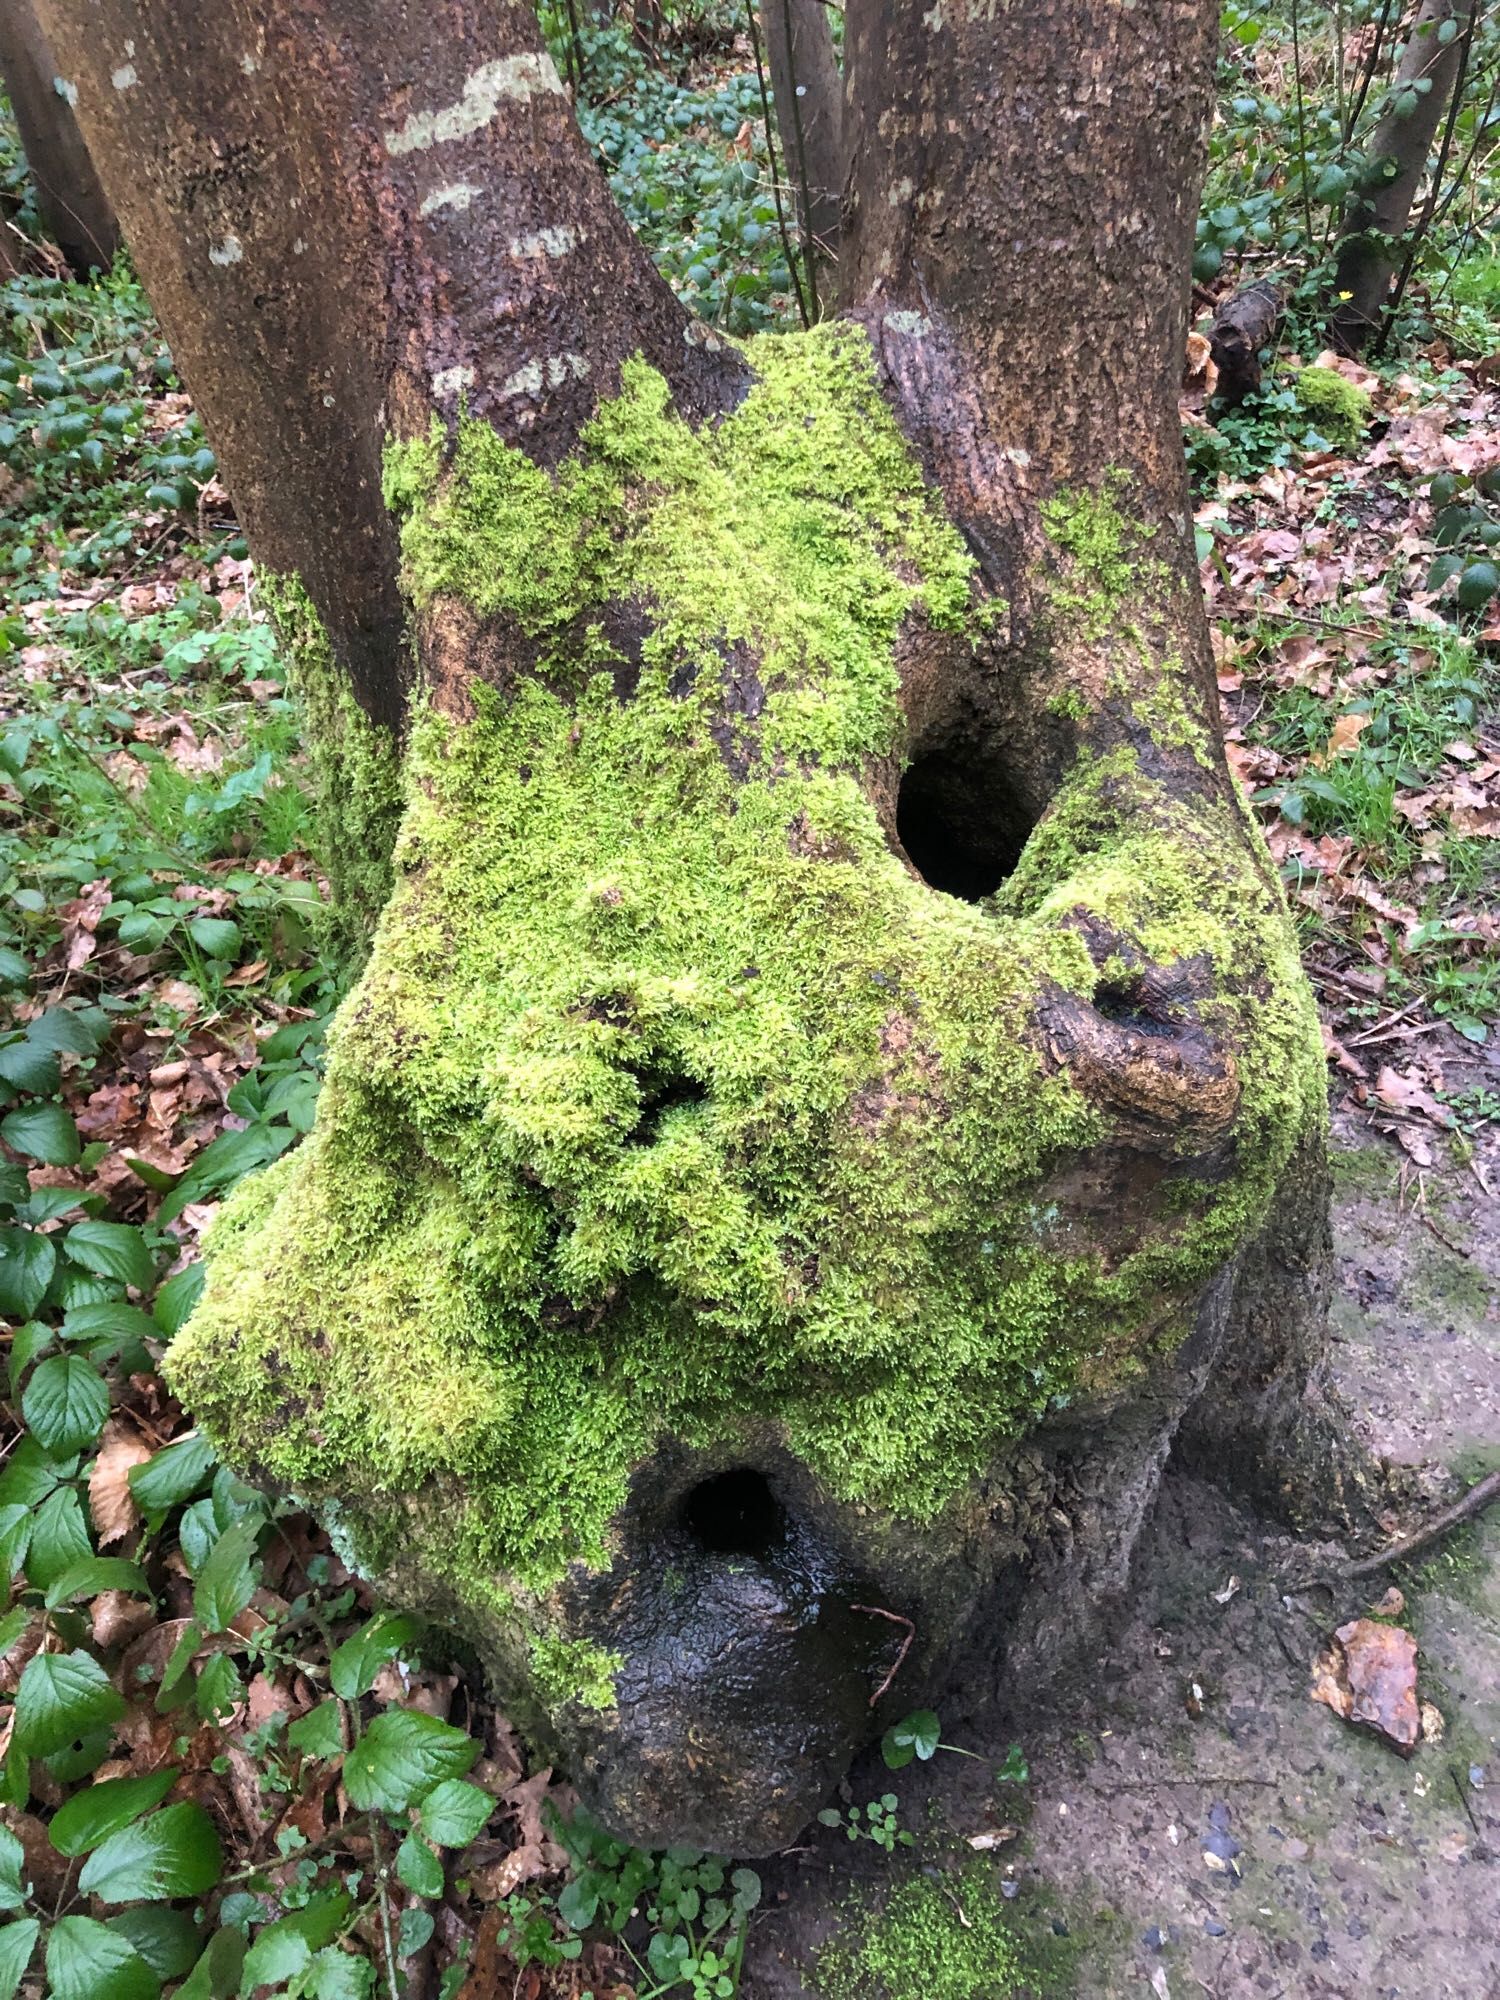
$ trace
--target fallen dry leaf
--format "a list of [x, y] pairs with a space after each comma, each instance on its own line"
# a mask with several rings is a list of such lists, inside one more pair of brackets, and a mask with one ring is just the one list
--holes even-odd
[[1416, 1692], [1416, 1640], [1405, 1628], [1362, 1617], [1339, 1627], [1328, 1648], [1314, 1659], [1312, 1697], [1348, 1722], [1371, 1729], [1404, 1756], [1411, 1756], [1421, 1736], [1421, 1717]]
[[131, 1468], [145, 1463], [154, 1455], [139, 1437], [113, 1421], [106, 1427], [101, 1448], [89, 1477], [89, 1503], [92, 1520], [101, 1548], [121, 1539], [139, 1523], [140, 1517], [129, 1488], [128, 1477]]

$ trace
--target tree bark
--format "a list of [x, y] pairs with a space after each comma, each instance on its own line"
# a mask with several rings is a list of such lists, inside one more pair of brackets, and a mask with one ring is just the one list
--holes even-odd
[[[1135, 1536], [1178, 1432], [1231, 1466], [1286, 1461], [1290, 1503], [1328, 1501], [1319, 1307], [1326, 1253], [1322, 1045], [1277, 878], [1224, 766], [1176, 408], [1217, 20], [1215, 0], [1037, 0], [905, 14], [850, 0], [845, 320], [732, 351], [681, 312], [610, 202], [525, 10], [344, 0], [237, 0], [185, 22], [171, 0], [46, 0], [85, 121], [262, 563], [300, 583], [311, 610], [283, 627], [304, 662], [324, 629], [368, 715], [393, 734], [413, 701], [396, 884], [362, 979], [341, 1012], [313, 1137], [236, 1199], [171, 1378], [231, 1463], [323, 1505], [361, 1565], [466, 1632], [512, 1712], [566, 1757], [591, 1800], [631, 1839], [755, 1852], [791, 1838], [874, 1728], [939, 1690], [961, 1661], [1040, 1682], [1125, 1582]], [[140, 90], [111, 83], [128, 43]]]
[[1213, 362], [1217, 370], [1216, 394], [1221, 401], [1233, 408], [1260, 387], [1262, 376], [1260, 356], [1274, 336], [1284, 310], [1277, 286], [1262, 279], [1242, 288], [1222, 303], [1208, 337]]
[[[1461, 69], [1466, 34], [1472, 15], [1472, 0], [1423, 0], [1392, 85], [1392, 104], [1377, 123], [1366, 149], [1369, 165], [1366, 184], [1345, 214], [1334, 281], [1337, 302], [1330, 323], [1330, 338], [1341, 351], [1358, 355], [1379, 329], [1414, 200]], [[1446, 25], [1454, 30], [1445, 42], [1438, 37]], [[1410, 109], [1402, 110], [1404, 93], [1412, 97]]]
[[826, 310], [837, 294], [840, 205], [846, 159], [842, 143], [843, 89], [825, 0], [759, 0], [773, 93], [783, 173], [796, 202], [801, 239], [816, 298]]
[[91, 268], [109, 268], [121, 242], [115, 218], [93, 165], [31, 0], [8, 0], [0, 16], [0, 74], [17, 123], [27, 162], [37, 188], [38, 204], [45, 226], [77, 275], [86, 276]]

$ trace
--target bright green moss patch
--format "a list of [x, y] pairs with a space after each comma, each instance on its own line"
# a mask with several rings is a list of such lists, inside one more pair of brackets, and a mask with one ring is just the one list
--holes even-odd
[[1332, 445], [1349, 449], [1357, 445], [1370, 419], [1372, 401], [1366, 392], [1334, 369], [1308, 365], [1292, 377], [1292, 386], [1300, 409]]
[[539, 1698], [550, 1707], [559, 1707], [568, 1702], [576, 1702], [586, 1708], [607, 1712], [615, 1706], [615, 1677], [622, 1663], [621, 1657], [586, 1641], [572, 1641], [549, 1634], [539, 1634], [530, 1640], [531, 1681]]
[[[820, 1953], [813, 1974], [813, 1990], [820, 2000], [1008, 2000], [1023, 1990], [1035, 1994], [1022, 1951], [1010, 1928], [994, 1872], [983, 1862], [971, 1862], [962, 1873], [942, 1881], [914, 1874], [891, 1889], [877, 1915], [864, 1910], [847, 1912], [836, 1936]], [[1047, 1994], [1057, 1997], [1065, 1989], [1049, 1981]]]
[[1063, 489], [1042, 504], [1042, 521], [1060, 569], [1043, 587], [1054, 612], [1070, 618], [1087, 641], [1095, 644], [1107, 635], [1114, 624], [1141, 602], [1148, 571], [1161, 567], [1144, 551], [1152, 532], [1136, 524], [1123, 509], [1132, 481], [1123, 469], [1110, 468], [1097, 489]]
[[291, 681], [303, 710], [305, 743], [311, 769], [320, 858], [334, 892], [330, 926], [333, 950], [340, 959], [356, 965], [363, 957], [376, 922], [392, 890], [391, 858], [403, 804], [399, 751], [392, 735], [365, 715], [333, 661], [328, 639], [311, 601], [296, 579], [259, 571], [258, 585], [291, 662]]
[[[336, 1021], [316, 1133], [225, 1209], [202, 1306], [170, 1355], [172, 1381], [232, 1461], [313, 1497], [336, 1495], [366, 1535], [398, 1548], [412, 1533], [403, 1496], [433, 1481], [457, 1587], [495, 1607], [512, 1587], [546, 1589], [571, 1558], [600, 1561], [631, 1472], [664, 1434], [719, 1444], [771, 1424], [835, 1494], [927, 1519], [1050, 1403], [1180, 1337], [1186, 1299], [1263, 1212], [1281, 1165], [1322, 1098], [1317, 1030], [1274, 878], [1259, 875], [1230, 804], [1173, 804], [1122, 758], [1081, 769], [1034, 838], [1002, 911], [935, 894], [896, 859], [860, 779], [900, 739], [894, 641], [912, 616], [960, 629], [969, 615], [969, 557], [938, 515], [877, 391], [865, 335], [833, 326], [753, 348], [761, 379], [735, 414], [697, 434], [669, 412], [660, 380], [638, 364], [554, 477], [468, 424], [446, 464], [435, 438], [393, 451], [389, 479], [416, 601], [457, 597], [522, 638], [531, 667], [502, 697], [480, 685], [472, 722], [414, 718], [393, 893], [364, 973]], [[1094, 908], [1157, 957], [1204, 955], [1220, 987], [1214, 1021], [1238, 1052], [1249, 1108], [1241, 1157], [1112, 1264], [1077, 1247], [1047, 1176], [1109, 1130], [1047, 1053], [1038, 996], [1093, 991], [1095, 969], [1066, 915]], [[562, 1699], [605, 1691], [602, 1667], [547, 1657]]]

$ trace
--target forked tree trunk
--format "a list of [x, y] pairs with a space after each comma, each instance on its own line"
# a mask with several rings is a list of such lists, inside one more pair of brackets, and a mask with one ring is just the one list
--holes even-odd
[[82, 277], [92, 268], [109, 268], [120, 244], [116, 221], [85, 146], [70, 100], [71, 81], [59, 75], [31, 0], [6, 0], [0, 15], [0, 74], [15, 117], [45, 226], [75, 272]]
[[842, 82], [825, 0], [760, 0], [760, 12], [772, 85], [780, 148], [780, 165], [796, 207], [807, 269], [817, 301], [826, 309], [837, 295], [840, 206], [846, 160], [842, 140]]
[[1461, 71], [1473, 0], [1423, 0], [1392, 85], [1390, 106], [1377, 123], [1365, 151], [1370, 166], [1367, 181], [1345, 215], [1334, 282], [1336, 302], [1330, 325], [1330, 337], [1344, 353], [1359, 354], [1379, 330], [1414, 202]]
[[[794, 1834], [868, 1735], [968, 1663], [999, 1684], [1042, 1684], [1124, 1582], [1135, 1535], [1174, 1439], [1307, 1503], [1348, 1463], [1318, 1392], [1326, 1247], [1321, 1042], [1276, 877], [1222, 760], [1175, 404], [1213, 59], [1216, 0], [1038, 0], [917, 12], [850, 0], [848, 85], [854, 170], [841, 321], [741, 350], [683, 316], [616, 212], [523, 9], [236, 0], [186, 19], [171, 0], [47, 0], [90, 134], [277, 598], [344, 801], [401, 734], [405, 807], [390, 904], [336, 1030], [315, 1134], [236, 1197], [215, 1234], [205, 1301], [171, 1352], [171, 1378], [233, 1463], [319, 1504], [356, 1562], [465, 1631], [512, 1711], [565, 1755], [595, 1806], [630, 1837], [760, 1852]], [[351, 728], [327, 645], [368, 718]], [[109, 85], [128, 39], [141, 91]]]

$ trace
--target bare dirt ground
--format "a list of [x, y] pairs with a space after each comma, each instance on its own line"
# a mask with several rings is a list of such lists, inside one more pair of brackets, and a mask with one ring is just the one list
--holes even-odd
[[[1082, 2000], [1153, 1994], [1157, 2000], [1496, 2000], [1500, 1993], [1500, 1508], [1412, 1566], [1358, 1587], [1288, 1589], [1297, 1553], [1284, 1535], [1201, 1482], [1170, 1473], [1137, 1562], [1132, 1601], [1107, 1648], [1068, 1689], [1052, 1691], [1046, 1723], [1017, 1719], [1033, 1777], [1025, 1791], [995, 1783], [990, 1766], [945, 1754], [893, 1777], [873, 1754], [852, 1778], [852, 1801], [895, 1791], [918, 1846], [891, 1856], [833, 1833], [767, 1871], [769, 1906], [751, 1941], [747, 2000], [782, 2000], [815, 1992], [818, 1944], [869, 1920], [861, 1912], [911, 1867], [948, 1886], [974, 1835], [1017, 1827], [992, 1855], [1020, 1934], [1075, 1947]], [[1333, 1310], [1335, 1375], [1369, 1444], [1397, 1462], [1447, 1467], [1467, 1482], [1500, 1464], [1500, 1202], [1500, 1131], [1492, 1124], [1422, 1176], [1350, 1106], [1335, 1113], [1337, 1287]], [[1309, 1700], [1311, 1660], [1337, 1624], [1374, 1604], [1392, 1579], [1406, 1592], [1405, 1622], [1419, 1640], [1419, 1693], [1442, 1713], [1445, 1733], [1408, 1760]], [[1001, 1759], [1007, 1745], [944, 1713], [944, 1738]], [[1472, 1082], [1497, 1087], [1500, 1058], [1472, 1050]], [[1035, 1991], [1062, 1991], [1044, 1974]]]

